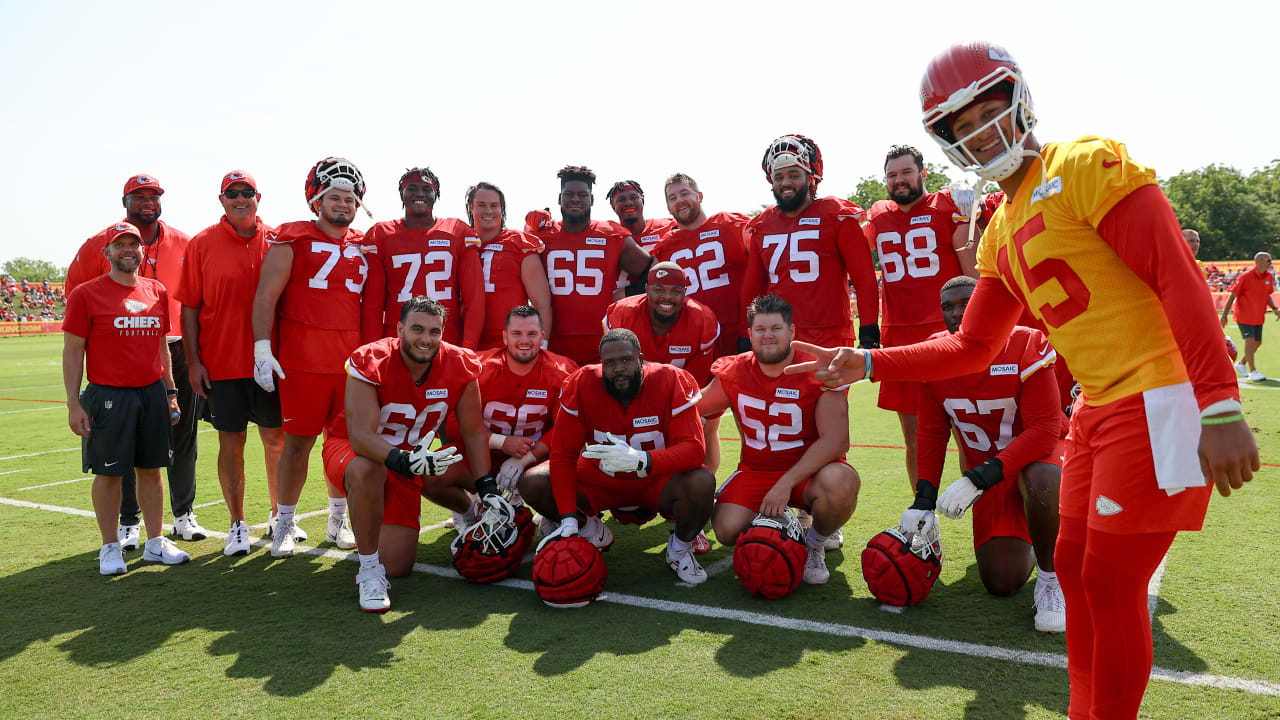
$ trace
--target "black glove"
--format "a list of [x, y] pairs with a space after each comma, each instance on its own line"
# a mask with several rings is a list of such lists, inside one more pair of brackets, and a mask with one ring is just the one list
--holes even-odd
[[1002, 461], [998, 458], [991, 458], [973, 469], [964, 471], [962, 475], [971, 481], [976, 488], [985, 491], [1004, 479]]
[[859, 347], [866, 349], [876, 349], [881, 347], [880, 342], [880, 330], [877, 324], [862, 325], [859, 329]]
[[413, 478], [414, 474], [411, 469], [410, 457], [408, 452], [398, 448], [393, 448], [388, 454], [384, 460], [384, 465], [391, 470], [407, 478]]

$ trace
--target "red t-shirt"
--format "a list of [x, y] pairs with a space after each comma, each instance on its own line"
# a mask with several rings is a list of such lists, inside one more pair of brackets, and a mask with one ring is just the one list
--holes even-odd
[[720, 332], [720, 326], [710, 308], [686, 296], [683, 306], [675, 324], [662, 336], [655, 335], [646, 295], [638, 295], [625, 298], [609, 306], [604, 321], [604, 329], [625, 328], [631, 330], [638, 336], [645, 362], [666, 363], [687, 370], [701, 386], [710, 381], [710, 369]]
[[713, 310], [722, 327], [722, 346], [727, 347], [726, 342], [736, 344], [737, 338], [747, 336], [744, 321], [744, 309], [748, 300], [742, 296], [743, 283], [747, 261], [747, 251], [743, 233], [749, 218], [742, 214], [723, 212], [709, 217], [705, 223], [695, 230], [689, 232], [675, 226], [652, 251], [656, 262], [672, 261], [684, 268], [690, 284], [686, 291], [686, 297], [693, 297]]
[[483, 401], [483, 422], [487, 430], [496, 434], [525, 437], [550, 444], [550, 435], [554, 422], [554, 414], [559, 405], [561, 393], [567, 378], [578, 370], [578, 365], [568, 358], [545, 350], [540, 352], [529, 373], [522, 376], [510, 371], [507, 366], [507, 352], [505, 348], [498, 348], [480, 353], [479, 387]]
[[[816, 420], [816, 408], [819, 397], [825, 392], [838, 392], [847, 397], [849, 385], [829, 389], [810, 374], [766, 376], [752, 351], [716, 359], [711, 371], [719, 380], [728, 397], [743, 442], [738, 470], [784, 472], [796, 464], [807, 449], [819, 436]], [[804, 353], [796, 353], [794, 363], [812, 359]]]
[[480, 247], [479, 257], [485, 296], [485, 307], [481, 338], [500, 340], [507, 316], [511, 309], [528, 303], [528, 294], [523, 284], [521, 269], [526, 256], [543, 254], [545, 247], [543, 242], [534, 235], [506, 228], [494, 238]]
[[793, 306], [793, 321], [799, 330], [838, 329], [852, 331], [852, 318], [848, 296], [848, 278], [854, 282], [861, 326], [878, 323], [879, 299], [876, 277], [869, 249], [859, 226], [862, 209], [834, 197], [817, 198], [799, 217], [790, 218], [773, 205], [751, 220], [746, 229], [748, 253], [744, 298], [748, 299], [774, 292]]
[[1251, 325], [1259, 325], [1264, 323], [1268, 306], [1267, 301], [1270, 295], [1275, 292], [1275, 278], [1271, 269], [1260, 275], [1254, 267], [1240, 273], [1230, 286], [1229, 291], [1237, 294], [1233, 307], [1233, 316], [1236, 322]]
[[361, 297], [369, 272], [361, 232], [348, 228], [343, 240], [336, 240], [324, 234], [313, 220], [285, 223], [265, 236], [268, 245], [287, 244], [293, 249], [291, 274], [278, 304], [278, 345], [276, 353], [282, 368], [315, 373], [339, 373], [350, 352], [360, 345]]
[[618, 286], [621, 253], [625, 241], [630, 235], [611, 223], [592, 221], [586, 230], [576, 233], [565, 232], [559, 225], [537, 233], [547, 248], [544, 256], [550, 288], [554, 318], [550, 347], [558, 351], [558, 339], [565, 336], [601, 336], [601, 322]]
[[138, 277], [136, 286], [121, 285], [108, 275], [101, 275], [79, 285], [69, 294], [62, 328], [65, 332], [86, 339], [86, 363], [88, 381], [98, 385], [120, 387], [145, 387], [162, 378], [164, 371], [163, 354], [166, 350], [166, 329], [170, 326], [168, 293], [160, 282], [150, 278]]
[[[180, 282], [183, 257], [191, 237], [158, 220], [159, 232], [154, 244], [142, 246], [143, 258], [138, 271], [138, 276], [159, 280], [168, 291], [170, 306], [167, 310], [171, 325], [165, 330], [168, 336], [181, 337], [180, 305], [174, 293]], [[80, 248], [68, 269], [63, 291], [68, 294], [81, 284], [96, 277], [108, 274], [111, 269], [109, 260], [102, 253], [103, 248], [107, 245], [109, 234], [114, 228], [114, 223], [87, 240]]]
[[266, 248], [265, 235], [272, 230], [259, 219], [253, 237], [241, 237], [224, 216], [220, 222], [202, 231], [190, 240], [182, 266], [181, 280], [174, 294], [180, 305], [199, 310], [198, 357], [207, 368], [211, 381], [253, 377], [252, 305]]
[[962, 272], [952, 244], [952, 238], [956, 227], [965, 222], [947, 192], [934, 192], [924, 196], [906, 213], [893, 200], [876, 201], [867, 213], [868, 222], [863, 228], [866, 238], [875, 247], [880, 263], [883, 284], [884, 326], [910, 326], [942, 323], [939, 296], [942, 285]]
[[[1015, 325], [1008, 341], [986, 369], [977, 373], [923, 384], [920, 396], [917, 437], [919, 478], [936, 485], [940, 482], [951, 425], [955, 425], [964, 443], [965, 469], [970, 469], [993, 457], [1000, 456], [1006, 479], [1014, 478], [1023, 467], [1053, 452], [1057, 445], [1065, 419], [1059, 399], [1056, 379], [1052, 372], [1038, 372], [1055, 364], [1056, 352], [1039, 330]], [[944, 331], [929, 338], [947, 337], [948, 333]]]
[[369, 280], [364, 315], [366, 340], [372, 335], [394, 336], [402, 305], [412, 297], [424, 295], [440, 302], [448, 311], [443, 338], [446, 342], [472, 347], [478, 344], [485, 314], [484, 280], [477, 251], [481, 243], [475, 232], [463, 221], [453, 218], [438, 218], [429, 229], [409, 229], [403, 218], [374, 224], [365, 235], [365, 245], [371, 247]]
[[[381, 409], [377, 433], [394, 446], [406, 451], [411, 450], [423, 436], [442, 427], [446, 417], [453, 412], [467, 384], [478, 377], [479, 363], [473, 351], [442, 342], [438, 353], [421, 382], [415, 382], [400, 353], [401, 339], [390, 336], [359, 347], [347, 359], [345, 367], [348, 377], [376, 386], [379, 405]], [[341, 438], [349, 437], [344, 408], [326, 429], [329, 435]]]
[[[607, 443], [606, 433], [621, 437], [633, 448], [650, 452], [653, 465], [646, 474], [649, 479], [696, 469], [705, 459], [705, 442], [700, 418], [696, 409], [701, 393], [694, 379], [685, 371], [666, 364], [643, 363], [641, 390], [626, 407], [606, 391], [600, 364], [585, 365], [566, 380], [556, 418], [550, 463], [551, 481], [558, 508], [562, 514], [574, 511], [577, 505], [576, 466], [585, 444]], [[588, 460], [618, 487], [648, 482], [633, 473], [608, 473], [599, 468], [599, 460]]]

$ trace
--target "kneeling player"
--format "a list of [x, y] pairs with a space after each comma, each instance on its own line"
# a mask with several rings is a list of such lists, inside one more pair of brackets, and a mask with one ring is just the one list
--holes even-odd
[[751, 352], [720, 358], [712, 365], [713, 378], [697, 407], [700, 415], [717, 415], [731, 407], [743, 441], [739, 466], [718, 491], [711, 523], [720, 542], [731, 546], [758, 513], [772, 517], [782, 516], [788, 506], [808, 511], [813, 521], [805, 539], [809, 554], [803, 577], [805, 583], [822, 584], [830, 578], [825, 562], [825, 541], [850, 519], [856, 504], [861, 478], [844, 459], [849, 445], [847, 385], [829, 389], [811, 376], [782, 374], [785, 367], [795, 361], [790, 345], [795, 334], [790, 303], [774, 294], [755, 298], [746, 309]]
[[[1038, 568], [1035, 592], [1035, 629], [1047, 632], [1065, 632], [1065, 605], [1052, 560], [1059, 527], [1058, 496], [1064, 450], [1060, 438], [1063, 419], [1056, 380], [1051, 368], [1057, 355], [1039, 330], [1018, 326], [986, 371], [922, 385], [918, 430], [919, 470], [915, 504], [901, 516], [903, 529], [937, 535], [934, 509], [956, 520], [972, 505], [974, 541], [980, 578], [989, 592], [1000, 597], [1014, 594], [1027, 581], [1034, 563]], [[940, 293], [942, 316], [948, 330], [933, 337], [957, 332], [977, 281], [960, 275], [945, 283]], [[963, 439], [963, 477], [950, 484], [940, 498], [937, 493], [952, 424]]]
[[702, 393], [688, 372], [667, 364], [644, 362], [637, 336], [628, 329], [606, 331], [598, 346], [602, 363], [586, 365], [567, 379], [562, 393], [552, 441], [549, 476], [527, 472], [518, 485], [524, 500], [545, 517], [561, 519], [556, 532], [562, 535], [580, 534], [602, 550], [613, 542], [612, 533], [597, 516], [604, 510], [636, 507], [635, 512], [655, 511], [675, 521], [675, 532], [669, 537], [665, 560], [682, 581], [692, 584], [704, 583], [708, 576], [693, 556], [692, 543], [711, 515], [715, 485], [714, 475], [702, 466], [706, 450], [697, 405]]
[[[480, 419], [480, 396], [476, 379], [479, 367], [473, 352], [441, 341], [447, 312], [439, 302], [420, 295], [402, 305], [397, 335], [358, 347], [346, 362], [345, 411], [329, 426], [322, 457], [328, 482], [345, 489], [361, 567], [357, 576], [361, 609], [378, 613], [390, 608], [387, 578], [408, 575], [416, 558], [421, 495], [458, 512], [471, 506], [466, 489], [475, 489], [486, 502], [504, 503], [489, 472], [489, 456]], [[433, 452], [429, 448], [449, 412], [455, 413], [461, 430], [462, 442], [477, 479], [461, 478], [460, 468], [448, 468], [463, 459], [452, 446]]]

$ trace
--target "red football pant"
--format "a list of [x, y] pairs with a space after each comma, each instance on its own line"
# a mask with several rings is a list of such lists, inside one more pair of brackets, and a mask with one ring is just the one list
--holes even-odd
[[1148, 608], [1148, 582], [1175, 538], [1176, 532], [1113, 534], [1089, 528], [1084, 519], [1062, 516], [1055, 552], [1056, 569], [1067, 606], [1066, 633], [1070, 687], [1069, 717], [1078, 720], [1131, 720], [1136, 717], [1149, 679], [1153, 658], [1151, 626]]

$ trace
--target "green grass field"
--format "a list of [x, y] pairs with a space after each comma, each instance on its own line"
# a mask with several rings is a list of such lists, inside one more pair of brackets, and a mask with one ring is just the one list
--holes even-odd
[[[717, 543], [700, 561], [716, 575], [699, 588], [679, 587], [661, 556], [668, 530], [662, 523], [614, 529], [618, 541], [606, 557], [609, 573], [605, 599], [577, 612], [549, 610], [532, 593], [527, 563], [501, 586], [470, 586], [451, 571], [446, 510], [425, 504], [417, 573], [392, 583], [393, 610], [379, 617], [357, 611], [353, 555], [324, 544], [324, 512], [301, 520], [316, 549], [276, 562], [261, 546], [245, 558], [224, 558], [221, 538], [182, 544], [194, 557], [188, 565], [165, 568], [142, 563], [139, 552], [128, 553], [129, 573], [111, 579], [99, 575], [89, 479], [80, 471], [78, 443], [66, 425], [60, 367], [60, 336], [0, 339], [0, 592], [6, 610], [0, 618], [0, 717], [437, 717], [460, 718], [592, 717], [611, 718], [1064, 718], [1068, 699], [1064, 638], [1032, 631], [1031, 583], [1012, 599], [989, 598], [976, 575], [969, 521], [942, 521], [946, 559], [941, 580], [926, 603], [900, 614], [883, 611], [861, 579], [859, 552], [869, 537], [894, 523], [909, 500], [900, 450], [857, 446], [848, 455], [864, 479], [858, 510], [845, 529], [846, 547], [827, 556], [832, 580], [775, 602], [753, 599], [736, 583], [728, 549]], [[1276, 466], [1266, 466], [1242, 493], [1213, 499], [1204, 532], [1182, 534], [1172, 546], [1154, 601], [1155, 667], [1142, 718], [1280, 718], [1280, 532]], [[860, 446], [899, 446], [897, 418], [874, 407], [875, 388], [862, 382], [851, 393], [852, 442]], [[1244, 404], [1266, 464], [1280, 446], [1280, 382], [1242, 388]], [[224, 533], [229, 525], [216, 476], [216, 434], [202, 434], [197, 501], [202, 525]], [[265, 522], [269, 510], [260, 444], [250, 433], [246, 506], [250, 522]], [[326, 508], [318, 445], [299, 513]], [[1280, 340], [1271, 340], [1260, 355], [1260, 370], [1280, 374]], [[736, 435], [726, 421], [722, 478], [737, 462]]]

